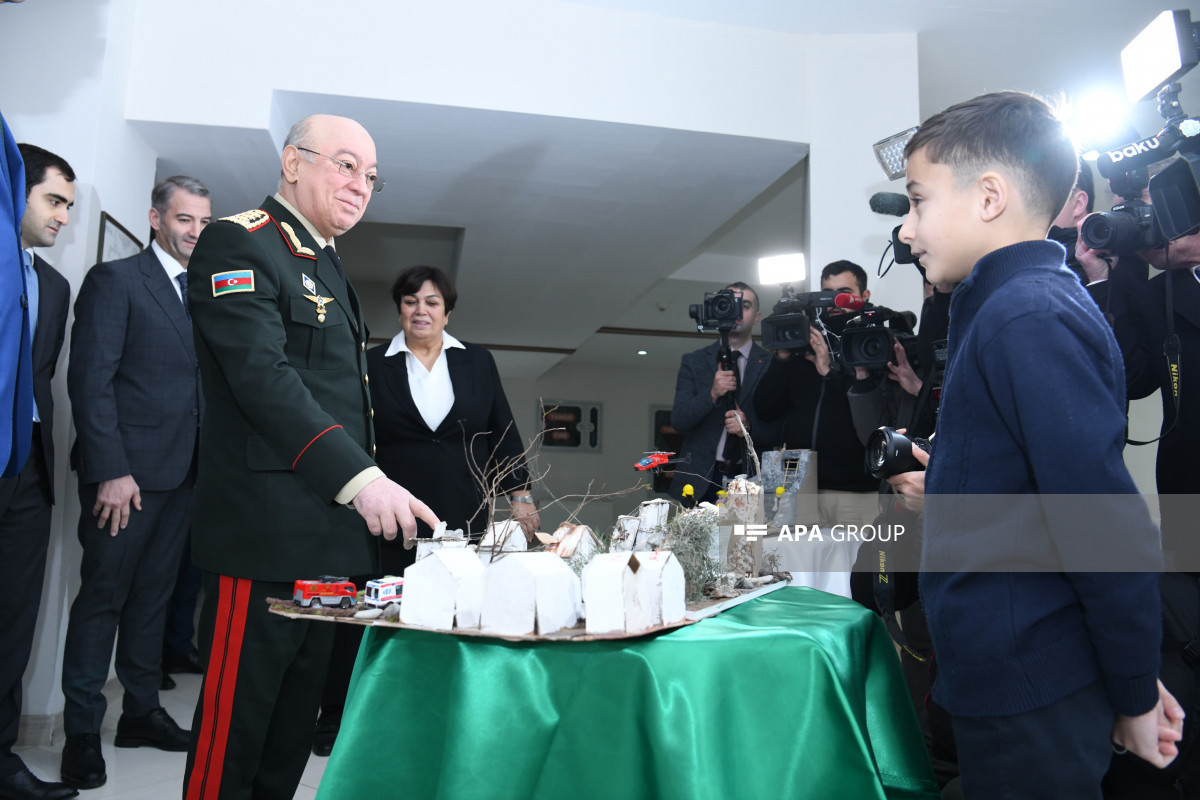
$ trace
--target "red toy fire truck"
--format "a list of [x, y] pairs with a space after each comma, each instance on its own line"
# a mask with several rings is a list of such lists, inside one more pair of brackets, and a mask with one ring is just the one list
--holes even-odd
[[303, 607], [328, 606], [338, 606], [342, 608], [349, 608], [356, 604], [356, 586], [345, 577], [322, 576], [314, 580], [296, 580], [294, 586], [294, 604]]

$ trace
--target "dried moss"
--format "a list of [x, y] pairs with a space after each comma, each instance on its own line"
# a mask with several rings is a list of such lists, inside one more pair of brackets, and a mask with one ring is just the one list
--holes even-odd
[[704, 597], [704, 586], [719, 574], [719, 562], [711, 556], [717, 528], [717, 518], [715, 509], [694, 509], [679, 514], [668, 523], [666, 531], [667, 548], [673, 552], [683, 568], [685, 583], [686, 599], [690, 602], [698, 601]]

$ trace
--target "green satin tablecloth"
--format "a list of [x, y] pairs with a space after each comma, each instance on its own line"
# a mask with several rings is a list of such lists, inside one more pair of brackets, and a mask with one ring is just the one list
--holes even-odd
[[937, 789], [890, 638], [878, 618], [850, 600], [809, 589], [788, 587], [667, 635], [624, 641], [520, 643], [380, 627], [369, 630], [360, 650], [339, 737], [320, 784], [317, 800], [459, 798], [570, 798], [720, 798], [811, 798], [818, 800], [938, 797]]

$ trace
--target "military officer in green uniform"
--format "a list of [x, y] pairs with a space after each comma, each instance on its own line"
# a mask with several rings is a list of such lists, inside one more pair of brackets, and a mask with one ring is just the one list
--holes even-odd
[[293, 581], [325, 574], [356, 575], [377, 570], [373, 535], [414, 537], [414, 514], [434, 526], [438, 520], [428, 508], [376, 468], [365, 356], [367, 333], [357, 298], [331, 242], [359, 222], [374, 191], [381, 191], [373, 139], [355, 120], [312, 115], [293, 125], [283, 148], [280, 190], [256, 209], [208, 225], [190, 258], [188, 294], [207, 409], [201, 430], [198, 477], [193, 510], [193, 554], [207, 581], [200, 633], [207, 672], [196, 709], [184, 785], [184, 799], [292, 797], [306, 762], [335, 627], [269, 615], [266, 597], [291, 597]]

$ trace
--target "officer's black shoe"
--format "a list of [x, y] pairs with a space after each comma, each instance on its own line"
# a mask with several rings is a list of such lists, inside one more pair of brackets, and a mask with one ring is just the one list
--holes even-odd
[[177, 685], [176, 681], [164, 670], [162, 673], [162, 678], [160, 687], [160, 691], [163, 691], [175, 689]]
[[81, 734], [68, 737], [63, 750], [60, 771], [61, 780], [67, 785], [81, 789], [91, 789], [103, 785], [106, 781], [105, 763], [102, 755], [99, 734]]
[[340, 720], [327, 720], [323, 718], [317, 722], [312, 743], [312, 751], [315, 756], [326, 757], [330, 755], [334, 746], [340, 727]]
[[190, 741], [190, 731], [180, 728], [164, 709], [160, 707], [142, 716], [134, 718], [124, 714], [119, 718], [114, 745], [128, 748], [148, 746], [171, 752], [187, 752]]
[[63, 783], [41, 781], [22, 764], [21, 770], [6, 776], [0, 777], [0, 800], [64, 800], [78, 796], [78, 791], [74, 788]]
[[184, 656], [164, 656], [162, 666], [164, 672], [175, 673], [186, 673], [203, 674], [205, 670], [199, 655], [196, 651], [192, 651]]

